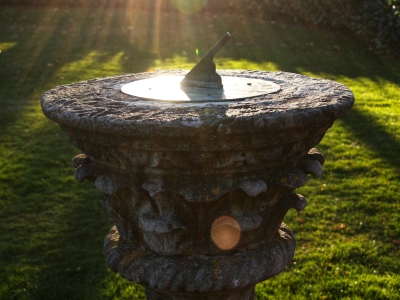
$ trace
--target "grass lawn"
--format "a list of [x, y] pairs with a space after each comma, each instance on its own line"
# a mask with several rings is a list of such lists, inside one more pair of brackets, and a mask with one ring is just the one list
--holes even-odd
[[55, 7], [0, 7], [0, 288], [0, 299], [144, 299], [143, 289], [108, 270], [102, 252], [103, 239], [113, 224], [100, 203], [101, 195], [89, 181], [79, 184], [74, 180], [70, 159], [79, 153], [58, 126], [44, 117], [39, 102], [41, 94], [54, 86], [99, 77], [167, 68], [190, 68], [228, 30], [234, 36], [216, 57], [217, 68], [280, 70], [335, 80], [348, 86], [355, 93], [356, 103], [352, 110], [330, 129], [319, 146], [326, 158], [323, 177], [310, 180], [298, 191], [308, 199], [309, 206], [301, 214], [291, 210], [284, 220], [295, 233], [298, 245], [293, 262], [278, 276], [257, 285], [255, 299], [400, 299], [400, 62], [375, 55], [361, 42], [351, 37], [247, 16], [240, 13], [233, 15], [207, 10], [190, 15], [173, 10], [166, 10], [156, 1], [155, 9], [148, 9], [145, 4], [123, 8], [104, 7], [100, 0], [98, 7], [59, 8]]

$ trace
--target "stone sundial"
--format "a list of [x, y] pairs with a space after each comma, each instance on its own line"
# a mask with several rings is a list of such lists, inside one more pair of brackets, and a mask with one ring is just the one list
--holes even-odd
[[317, 177], [321, 175], [324, 157], [315, 147], [335, 121], [347, 113], [354, 103], [354, 95], [344, 85], [328, 80], [284, 72], [221, 70], [216, 73], [213, 57], [230, 37], [229, 33], [188, 73], [182, 70], [170, 70], [148, 73], [137, 73], [96, 79], [56, 87], [42, 94], [41, 103], [44, 115], [58, 123], [81, 153], [72, 160], [75, 178], [79, 182], [90, 180], [103, 195], [102, 203], [115, 224], [106, 237], [103, 250], [108, 266], [126, 279], [144, 285], [148, 300], [247, 300], [254, 299], [255, 284], [282, 273], [293, 257], [296, 245], [293, 233], [282, 221], [289, 209], [303, 210], [308, 202], [295, 190], [306, 183], [308, 174]]
[[231, 37], [229, 31], [202, 59], [186, 76], [163, 76], [135, 81], [122, 86], [121, 91], [126, 94], [150, 100], [181, 102], [209, 102], [238, 100], [247, 98], [276, 92], [280, 90], [280, 86], [274, 82], [259, 79], [227, 76], [220, 76], [216, 71], [216, 66], [213, 59], [219, 50], [228, 42]]

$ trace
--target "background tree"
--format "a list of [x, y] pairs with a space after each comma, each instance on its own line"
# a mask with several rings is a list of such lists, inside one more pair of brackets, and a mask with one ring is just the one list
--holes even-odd
[[278, 16], [296, 22], [303, 22], [315, 26], [336, 30], [344, 30], [348, 31], [362, 39], [368, 47], [372, 48], [386, 54], [390, 54], [400, 57], [400, 0], [365, 0], [361, 1], [353, 0], [338, 0], [334, 1], [326, 0], [289, 0], [285, 1], [273, 0], [255, 0], [254, 3], [264, 16], [272, 18]]

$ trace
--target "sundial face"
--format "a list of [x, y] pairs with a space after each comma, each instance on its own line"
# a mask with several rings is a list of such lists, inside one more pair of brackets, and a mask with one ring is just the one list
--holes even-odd
[[166, 76], [140, 80], [132, 82], [122, 86], [121, 91], [126, 94], [148, 100], [153, 100], [173, 102], [211, 102], [239, 100], [263, 95], [276, 92], [280, 90], [280, 85], [267, 80], [239, 77], [220, 76], [216, 71], [216, 66], [213, 60], [214, 55], [229, 41], [232, 35], [228, 32], [215, 45], [194, 67], [186, 76]]
[[260, 79], [238, 77], [222, 76], [223, 89], [208, 88], [181, 86], [181, 82], [185, 76], [165, 76], [134, 81], [125, 85], [120, 89], [123, 93], [147, 100], [153, 100], [173, 102], [207, 102], [230, 101], [238, 100], [277, 92], [281, 89], [279, 85], [271, 81]]

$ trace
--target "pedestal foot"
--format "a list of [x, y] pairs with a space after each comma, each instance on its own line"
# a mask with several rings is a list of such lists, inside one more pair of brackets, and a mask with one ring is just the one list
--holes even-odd
[[105, 238], [104, 252], [108, 266], [113, 270], [128, 280], [141, 284], [146, 287], [147, 299], [152, 300], [216, 299], [221, 300], [249, 300], [254, 298], [254, 288], [257, 283], [272, 277], [283, 271], [293, 258], [296, 244], [292, 232], [283, 222], [276, 236], [270, 242], [261, 244], [247, 251], [225, 256], [220, 255], [214, 256], [199, 255], [187, 256], [163, 256], [150, 251], [142, 252], [134, 248], [120, 237], [116, 227], [112, 228], [109, 235]]
[[232, 291], [224, 293], [208, 294], [208, 295], [192, 293], [173, 293], [169, 291], [167, 292], [163, 292], [157, 291], [146, 287], [146, 300], [189, 300], [187, 299], [195, 300], [253, 300], [255, 295], [255, 285], [247, 288], [239, 290]]

